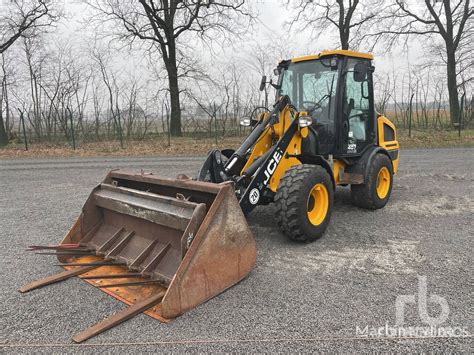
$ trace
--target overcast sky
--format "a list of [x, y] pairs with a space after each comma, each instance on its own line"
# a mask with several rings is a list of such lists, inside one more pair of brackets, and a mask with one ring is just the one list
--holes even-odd
[[[268, 42], [269, 38], [281, 36], [287, 40], [286, 51], [295, 56], [316, 54], [325, 49], [334, 49], [334, 43], [338, 43], [338, 35], [321, 37], [317, 40], [312, 39], [310, 31], [298, 32], [294, 31], [288, 32], [284, 22], [289, 18], [290, 13], [282, 4], [281, 0], [251, 0], [259, 14], [255, 25], [249, 36], [263, 43]], [[81, 21], [90, 17], [91, 12], [87, 5], [81, 0], [64, 0], [63, 3], [67, 18], [62, 21], [56, 32], [61, 37], [65, 38], [69, 41], [83, 41], [84, 37], [93, 33], [93, 28], [84, 29], [80, 26]], [[375, 54], [375, 63], [377, 72], [381, 73], [395, 69], [399, 71], [405, 71], [407, 67], [407, 53], [399, 48], [389, 53], [378, 48]], [[242, 53], [250, 50], [248, 39], [245, 39], [232, 48], [227, 48], [223, 57], [220, 61], [231, 61], [242, 57]], [[410, 63], [415, 64], [423, 54], [420, 45], [415, 45], [410, 48]], [[125, 66], [129, 68], [136, 67], [140, 59], [132, 57], [126, 57]], [[206, 57], [207, 47], [200, 51]]]
[[[258, 24], [258, 28], [257, 33], [265, 32], [264, 27], [268, 27], [273, 33], [283, 35], [286, 33], [284, 25], [290, 15], [289, 11], [283, 6], [280, 0], [256, 0], [257, 5], [260, 13], [259, 18], [263, 24]], [[302, 55], [315, 54], [325, 49], [334, 49], [334, 43], [339, 43], [338, 36], [336, 30], [332, 31], [333, 36], [327, 35], [321, 37], [317, 40], [312, 39], [310, 31], [308, 30], [296, 34], [291, 32], [292, 41], [288, 46], [293, 49], [294, 54], [298, 56]], [[400, 48], [396, 48], [392, 53], [388, 53], [380, 48], [378, 48], [375, 54], [375, 63], [378, 71], [391, 71], [394, 66], [400, 70], [404, 70], [407, 65], [406, 60], [407, 53]], [[414, 45], [410, 50], [411, 62], [414, 63], [418, 61], [423, 54], [420, 45]], [[416, 44], [417, 41], [411, 41]]]

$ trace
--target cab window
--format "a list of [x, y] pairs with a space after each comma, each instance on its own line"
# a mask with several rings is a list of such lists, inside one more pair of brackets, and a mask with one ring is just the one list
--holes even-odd
[[345, 79], [345, 85], [343, 101], [343, 110], [342, 115], [343, 122], [342, 126], [343, 132], [342, 131], [344, 145], [343, 152], [349, 154], [361, 152], [364, 147], [370, 142], [372, 130], [372, 117], [369, 90], [369, 77], [370, 73], [367, 69], [367, 74], [357, 77], [357, 64], [362, 65], [366, 68], [370, 68], [370, 62], [364, 59], [348, 58]]

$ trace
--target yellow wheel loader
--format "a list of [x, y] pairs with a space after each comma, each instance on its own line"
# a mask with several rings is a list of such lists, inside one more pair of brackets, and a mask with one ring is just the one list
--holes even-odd
[[[175, 179], [165, 179], [143, 172], [111, 171], [102, 183], [93, 190], [76, 222], [59, 245], [30, 246], [39, 254], [54, 254], [65, 271], [31, 283], [21, 288], [22, 293], [76, 276], [131, 306], [74, 336], [73, 341], [82, 342], [142, 312], [165, 323], [217, 295], [241, 280], [253, 269], [256, 259], [255, 241], [245, 219], [256, 206], [275, 203], [277, 224], [290, 239], [304, 242], [313, 241], [323, 234], [330, 220], [336, 185], [350, 185], [353, 202], [362, 208], [375, 209], [384, 207], [390, 197], [394, 175], [397, 171], [399, 146], [394, 125], [385, 117], [374, 111], [372, 55], [344, 50], [335, 50], [280, 62], [274, 72], [279, 77], [276, 83], [269, 82], [277, 91], [274, 106], [256, 117], [242, 119], [241, 124], [252, 127], [239, 149], [212, 150], [194, 180], [182, 175]], [[268, 84], [263, 76], [261, 90]]]
[[[277, 208], [277, 223], [289, 238], [299, 241], [313, 241], [323, 234], [330, 220], [333, 204], [334, 189], [338, 185], [350, 185], [352, 198], [356, 205], [370, 209], [382, 208], [388, 202], [393, 184], [393, 176], [397, 171], [399, 146], [394, 125], [385, 117], [374, 111], [372, 55], [346, 50], [334, 50], [280, 62], [275, 70], [278, 80], [276, 84], [270, 83], [277, 91], [277, 99], [272, 109], [259, 115], [256, 120], [245, 118], [240, 123], [253, 129], [238, 149], [211, 152], [198, 175], [198, 180], [218, 183], [231, 180], [243, 211], [246, 215], [257, 206], [274, 202]], [[265, 87], [267, 77], [263, 77], [260, 89]]]

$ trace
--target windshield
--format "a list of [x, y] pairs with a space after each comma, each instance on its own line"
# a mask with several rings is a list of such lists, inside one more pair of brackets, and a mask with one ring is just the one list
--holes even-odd
[[287, 68], [282, 71], [279, 81], [280, 87], [278, 92], [279, 96], [285, 95], [289, 96], [293, 105], [300, 111], [305, 111], [312, 115], [319, 111], [318, 116], [329, 118], [330, 114], [334, 110], [336, 105], [335, 98], [337, 83], [338, 72], [336, 67], [331, 68], [331, 60], [333, 65], [336, 58], [326, 58], [323, 60], [315, 60], [292, 63], [289, 63]]

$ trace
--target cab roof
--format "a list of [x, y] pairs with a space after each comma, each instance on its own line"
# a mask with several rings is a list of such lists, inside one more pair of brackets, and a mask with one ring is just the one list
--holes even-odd
[[303, 61], [316, 60], [321, 58], [322, 57], [326, 56], [337, 55], [353, 57], [362, 58], [371, 60], [375, 59], [371, 53], [365, 53], [349, 50], [325, 50], [320, 53], [316, 55], [308, 55], [306, 56], [298, 57], [291, 59], [291, 62], [299, 62]]

